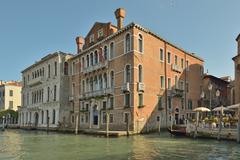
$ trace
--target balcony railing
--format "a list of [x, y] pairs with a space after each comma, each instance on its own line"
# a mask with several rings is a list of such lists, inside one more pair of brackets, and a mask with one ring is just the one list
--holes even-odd
[[182, 68], [178, 65], [174, 64], [172, 64], [172, 70], [180, 73], [182, 72]]
[[123, 84], [121, 88], [122, 92], [129, 92], [130, 90], [130, 86], [129, 82], [125, 83], [124, 82], [124, 86]]
[[104, 89], [92, 91], [86, 92], [82, 94], [81, 93], [79, 97], [80, 99], [85, 98], [92, 98], [102, 96], [112, 95], [114, 91], [114, 89], [112, 88], [104, 88]]
[[138, 92], [144, 92], [145, 88], [145, 84], [141, 82], [138, 82], [137, 85]]
[[103, 62], [99, 62], [99, 63], [92, 66], [91, 66], [84, 68], [83, 69], [83, 73], [86, 73], [94, 71], [102, 68], [107, 67], [108, 63], [108, 61], [106, 60]]
[[44, 77], [36, 77], [38, 78], [31, 79], [28, 83], [28, 84], [30, 87], [33, 86], [43, 83], [44, 79]]

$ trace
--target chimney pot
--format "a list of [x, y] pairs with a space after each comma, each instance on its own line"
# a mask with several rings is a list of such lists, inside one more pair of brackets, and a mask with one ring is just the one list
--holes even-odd
[[77, 36], [79, 37], [76, 37], [77, 51], [77, 53], [80, 53], [82, 51], [84, 43], [84, 38], [81, 36]]
[[118, 30], [122, 29], [123, 27], [123, 21], [125, 17], [125, 10], [122, 8], [118, 8], [115, 12], [115, 16], [117, 20], [117, 24]]

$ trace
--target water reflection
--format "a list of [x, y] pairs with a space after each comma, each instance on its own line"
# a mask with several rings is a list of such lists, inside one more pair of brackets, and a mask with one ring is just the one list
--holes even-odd
[[112, 138], [107, 138], [83, 135], [77, 135], [53, 133], [49, 133], [37, 131], [8, 130], [4, 132], [0, 132], [0, 159], [3, 160], [13, 159], [20, 160], [63, 160], [69, 159], [90, 160], [100, 159], [109, 160], [127, 160], [125, 159], [134, 160], [171, 160], [193, 159], [196, 160], [228, 160], [239, 159], [240, 155], [240, 146], [234, 142], [229, 142], [223, 141], [219, 142], [214, 140], [196, 140], [181, 138], [172, 138], [166, 133], [159, 135], [156, 134], [152, 135], [142, 135], [130, 137]]

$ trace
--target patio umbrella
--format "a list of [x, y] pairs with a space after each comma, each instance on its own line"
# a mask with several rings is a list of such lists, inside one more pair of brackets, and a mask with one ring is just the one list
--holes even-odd
[[213, 111], [230, 111], [230, 109], [223, 106], [221, 106], [214, 108]]
[[198, 107], [193, 110], [195, 112], [210, 112], [211, 110], [205, 107]]
[[238, 109], [240, 105], [240, 104], [233, 104], [235, 105], [227, 106], [228, 109]]

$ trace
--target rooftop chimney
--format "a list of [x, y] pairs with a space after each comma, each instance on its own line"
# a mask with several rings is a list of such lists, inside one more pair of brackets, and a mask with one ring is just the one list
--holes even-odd
[[76, 37], [77, 51], [78, 54], [82, 51], [84, 43], [84, 38], [81, 36], [77, 37]]
[[122, 29], [123, 27], [123, 21], [125, 17], [125, 10], [122, 8], [118, 8], [115, 12], [115, 16], [117, 20], [117, 24], [118, 30]]
[[237, 52], [238, 55], [240, 55], [240, 34], [239, 34], [236, 39], [238, 47]]

